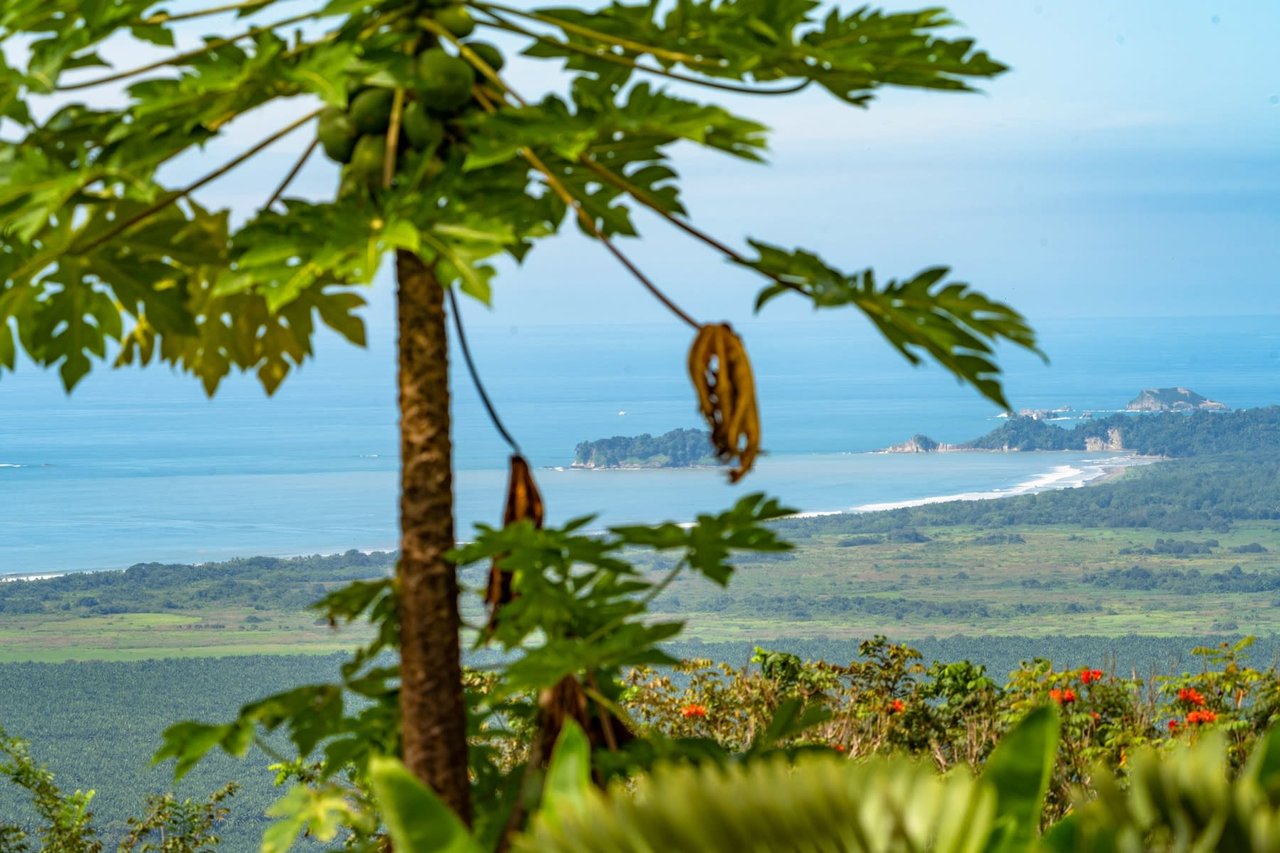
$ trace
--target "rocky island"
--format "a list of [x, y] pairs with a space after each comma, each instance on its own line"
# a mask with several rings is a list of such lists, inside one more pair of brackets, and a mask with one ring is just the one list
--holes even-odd
[[1138, 396], [1128, 403], [1126, 410], [1132, 412], [1174, 412], [1211, 411], [1224, 412], [1230, 409], [1224, 404], [1207, 398], [1189, 389], [1182, 387], [1143, 390]]
[[656, 437], [647, 433], [637, 436], [620, 436], [578, 443], [575, 450], [574, 468], [600, 469], [651, 468], [683, 468], [717, 465], [708, 432], [694, 429], [676, 429]]

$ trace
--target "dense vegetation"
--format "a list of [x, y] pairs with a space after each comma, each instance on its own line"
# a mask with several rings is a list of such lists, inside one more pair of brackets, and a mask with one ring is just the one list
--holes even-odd
[[1270, 452], [1280, 451], [1280, 406], [1228, 412], [1199, 411], [1191, 413], [1120, 414], [1078, 423], [1070, 430], [1031, 417], [1013, 417], [988, 434], [959, 446], [968, 449], [1035, 451], [1087, 450], [1091, 440], [1105, 445], [1111, 441], [1113, 429], [1118, 432], [1123, 448], [1146, 456], [1183, 457], [1227, 453]]
[[0, 614], [71, 613], [101, 615], [132, 613], [157, 613], [196, 609], [215, 609], [229, 606], [259, 610], [278, 609], [302, 610], [323, 596], [333, 585], [384, 576], [394, 567], [395, 553], [349, 551], [343, 554], [289, 558], [258, 557], [195, 565], [147, 563], [137, 564], [123, 571], [79, 572], [41, 580], [0, 583]]
[[576, 446], [574, 466], [594, 468], [640, 467], [655, 468], [675, 468], [717, 464], [707, 431], [692, 429], [676, 429], [656, 437], [647, 433], [636, 436], [619, 436], [593, 441], [583, 441]]
[[[1051, 491], [990, 501], [956, 501], [875, 513], [838, 515], [786, 520], [777, 524], [788, 535], [811, 533], [876, 534], [927, 527], [964, 526], [995, 528], [1023, 525], [1078, 525], [1083, 527], [1148, 528], [1164, 532], [1229, 530], [1236, 521], [1280, 518], [1280, 455], [1274, 449], [1252, 453], [1195, 458], [1131, 469], [1121, 480], [1089, 488]], [[1227, 415], [1205, 414], [1204, 418], [1217, 419]]]
[[[892, 753], [916, 754], [941, 769], [987, 764], [1001, 740], [1030, 709], [1048, 704], [1061, 710], [1060, 748], [1051, 752], [1043, 824], [1057, 820], [1073, 800], [1075, 785], [1089, 788], [1145, 749], [1176, 753], [1186, 743], [1222, 735], [1228, 760], [1236, 767], [1277, 718], [1280, 672], [1249, 664], [1274, 652], [1274, 647], [1249, 650], [1249, 640], [1203, 644], [1166, 675], [1141, 676], [1095, 649], [1078, 649], [1052, 666], [1047, 658], [1021, 662], [1003, 679], [990, 667], [962, 658], [933, 656], [877, 638], [844, 649], [826, 648], [825, 662], [805, 662], [796, 654], [752, 648], [738, 666], [693, 659], [673, 670], [636, 669], [629, 674], [623, 707], [642, 735], [671, 743], [701, 741], [704, 759], [712, 762], [716, 750], [750, 754], [786, 707], [804, 720], [774, 734], [792, 749], [860, 759]], [[33, 738], [35, 758], [49, 765], [63, 789], [99, 790], [90, 804], [100, 839], [112, 845], [128, 833], [125, 815], [138, 813], [147, 793], [163, 786], [165, 769], [143, 770], [149, 745], [143, 733], [164, 723], [169, 713], [218, 714], [254, 693], [257, 679], [281, 679], [283, 667], [297, 668], [285, 681], [320, 676], [336, 659], [305, 661], [282, 659], [106, 665], [11, 665], [0, 668], [0, 714], [10, 731]], [[218, 773], [234, 773], [246, 786], [229, 801], [229, 819], [216, 827], [227, 849], [251, 849], [271, 821], [263, 814], [274, 794], [264, 756], [257, 752], [246, 767], [232, 767], [224, 760], [204, 765], [185, 782], [179, 796], [203, 797], [217, 788]], [[18, 787], [0, 787], [0, 821], [33, 830], [39, 823]], [[519, 725], [488, 731], [479, 742], [504, 741], [509, 762], [529, 747], [530, 728]], [[150, 689], [171, 698], [138, 708], [131, 691]], [[59, 716], [36, 712], [44, 694], [64, 707]], [[491, 678], [473, 682], [481, 693], [493, 688]], [[164, 688], [174, 682], [191, 686], [177, 694]], [[984, 649], [972, 639], [970, 650]]]

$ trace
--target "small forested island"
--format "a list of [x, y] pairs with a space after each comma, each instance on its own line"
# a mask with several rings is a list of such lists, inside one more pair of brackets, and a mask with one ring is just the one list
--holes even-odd
[[1125, 451], [1147, 456], [1182, 457], [1212, 453], [1246, 453], [1280, 450], [1280, 406], [1229, 411], [1206, 408], [1188, 414], [1180, 409], [1145, 415], [1120, 414], [1081, 422], [1068, 429], [1031, 417], [1012, 417], [985, 436], [959, 444], [942, 444], [921, 434], [884, 450], [889, 453], [914, 453], [980, 451], [1014, 452], [1021, 451]]
[[575, 457], [572, 467], [592, 469], [613, 468], [679, 468], [717, 465], [707, 431], [693, 429], [676, 429], [656, 437], [647, 433], [636, 436], [619, 436], [593, 441], [583, 441], [576, 446]]

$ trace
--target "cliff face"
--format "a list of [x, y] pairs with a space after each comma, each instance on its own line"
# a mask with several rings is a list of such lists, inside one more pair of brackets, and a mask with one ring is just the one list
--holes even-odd
[[1224, 404], [1207, 398], [1185, 387], [1147, 389], [1143, 391], [1127, 405], [1127, 410], [1134, 412], [1186, 412], [1199, 410], [1208, 411], [1227, 411], [1228, 407]]
[[1085, 437], [1085, 449], [1089, 452], [1098, 452], [1107, 451], [1116, 452], [1125, 450], [1121, 433], [1119, 428], [1113, 427], [1108, 430], [1106, 440], [1099, 437]]

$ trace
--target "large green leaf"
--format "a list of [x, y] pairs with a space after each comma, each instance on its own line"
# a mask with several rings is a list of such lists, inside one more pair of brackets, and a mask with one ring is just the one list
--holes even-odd
[[1280, 800], [1275, 797], [1274, 770], [1277, 726], [1259, 740], [1245, 770], [1234, 777], [1228, 738], [1223, 730], [1205, 730], [1194, 742], [1178, 744], [1171, 750], [1140, 749], [1130, 756], [1124, 785], [1111, 771], [1099, 767], [1092, 775], [1093, 798], [1078, 801], [1070, 818], [1047, 832], [1043, 849], [1057, 851], [1216, 850], [1251, 853], [1280, 850]]
[[566, 720], [555, 745], [545, 776], [540, 812], [546, 820], [557, 820], [558, 816], [580, 811], [586, 806], [591, 785], [591, 746], [581, 727], [572, 720]]
[[402, 763], [392, 758], [376, 757], [370, 760], [368, 777], [376, 801], [396, 850], [408, 853], [481, 853], [481, 849], [455, 814], [428, 788], [404, 767]]
[[856, 763], [832, 756], [809, 754], [792, 763], [772, 759], [725, 767], [665, 765], [631, 784], [615, 786], [607, 795], [592, 791], [588, 808], [550, 820], [536, 819], [527, 833], [514, 841], [513, 851], [602, 851], [792, 851], [825, 850], [861, 851], [928, 850], [940, 853], [981, 853], [995, 830], [996, 795], [990, 786], [961, 771], [940, 777], [931, 767], [899, 759], [876, 759]]
[[895, 349], [915, 365], [927, 354], [962, 381], [969, 383], [991, 401], [1009, 410], [993, 348], [1002, 339], [1043, 356], [1036, 343], [1035, 335], [1023, 317], [1008, 306], [971, 289], [967, 284], [945, 281], [950, 270], [940, 267], [928, 269], [908, 280], [878, 284], [871, 269], [849, 275], [834, 268], [813, 253], [802, 250], [790, 251], [758, 241], [751, 241], [759, 258], [742, 262], [776, 282], [762, 291], [757, 301], [757, 310], [777, 296], [793, 291], [809, 298], [816, 308], [855, 307], [869, 319]]
[[1029, 713], [1002, 738], [983, 768], [982, 780], [991, 784], [997, 795], [997, 819], [1006, 826], [1004, 835], [987, 848], [988, 853], [1009, 853], [1031, 849], [1039, 835], [1040, 820], [1057, 753], [1059, 737], [1059, 716], [1053, 707], [1042, 707]]

